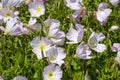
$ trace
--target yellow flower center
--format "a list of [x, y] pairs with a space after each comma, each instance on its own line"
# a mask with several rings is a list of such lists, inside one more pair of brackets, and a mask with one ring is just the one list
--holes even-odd
[[45, 45], [40, 45], [40, 50], [44, 51], [43, 50], [45, 49]]
[[6, 12], [5, 16], [7, 17], [11, 17], [11, 13], [10, 12]]
[[55, 59], [54, 56], [51, 56], [50, 59], [52, 61]]
[[41, 7], [37, 7], [36, 10], [39, 14], [42, 10], [42, 8]]
[[49, 80], [50, 79], [54, 78], [54, 76], [53, 72], [49, 72], [48, 75]]

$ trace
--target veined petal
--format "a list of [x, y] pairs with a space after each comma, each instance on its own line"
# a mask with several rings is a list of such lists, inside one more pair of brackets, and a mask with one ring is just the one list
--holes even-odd
[[114, 43], [112, 47], [112, 51], [117, 52], [120, 48], [120, 43]]
[[92, 49], [98, 52], [104, 52], [102, 51], [106, 50], [106, 46], [103, 44], [98, 44], [97, 47], [93, 48]]
[[28, 23], [29, 26], [30, 24], [30, 26], [36, 23], [37, 22], [36, 18], [33, 18], [31, 17]]
[[31, 47], [33, 48], [39, 45], [37, 44], [40, 43], [40, 38], [38, 37], [37, 37], [33, 38], [33, 39], [30, 43]]
[[37, 48], [33, 48], [33, 50], [32, 50], [36, 55], [38, 59], [42, 59], [42, 54], [41, 50]]
[[100, 41], [106, 38], [105, 37], [103, 34], [103, 33], [95, 33], [95, 35], [98, 41]]
[[120, 0], [109, 0], [109, 1], [112, 5], [117, 6], [120, 2]]
[[107, 9], [108, 5], [107, 3], [103, 2], [101, 3], [100, 3], [98, 8], [99, 10], [106, 9]]
[[72, 28], [71, 27], [66, 35], [66, 37], [69, 41], [70, 39], [70, 42], [74, 42], [77, 43], [78, 41], [77, 42], [78, 36], [78, 32], [74, 29]]

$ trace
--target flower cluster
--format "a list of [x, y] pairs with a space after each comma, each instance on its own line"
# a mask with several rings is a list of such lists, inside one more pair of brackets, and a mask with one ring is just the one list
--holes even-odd
[[[39, 31], [40, 27], [41, 27], [43, 33], [42, 34], [44, 35], [37, 36], [30, 41], [30, 44], [32, 48], [32, 52], [36, 55], [37, 59], [40, 60], [44, 58], [47, 60], [49, 65], [44, 68], [43, 75], [43, 80], [61, 80], [62, 76], [62, 72], [63, 74], [61, 67], [66, 62], [64, 60], [67, 56], [62, 47], [65, 44], [69, 44], [73, 45], [78, 44], [77, 48], [76, 49], [75, 56], [76, 56], [81, 59], [92, 59], [92, 54], [91, 54], [93, 50], [97, 52], [102, 52], [106, 50], [106, 45], [101, 43], [101, 41], [105, 39], [105, 35], [102, 32], [98, 33], [97, 33], [93, 31], [92, 32], [87, 41], [86, 43], [84, 40], [84, 36], [86, 32], [87, 34], [86, 28], [81, 24], [77, 21], [81, 18], [85, 18], [84, 17], [87, 11], [86, 12], [86, 8], [83, 3], [82, 0], [64, 0], [65, 5], [72, 10], [75, 11], [71, 16], [72, 16], [72, 24], [74, 25], [71, 25], [67, 33], [64, 33], [64, 31], [60, 30], [60, 25], [61, 25], [59, 20], [50, 18], [47, 19], [41, 23], [37, 23], [37, 19], [43, 15], [45, 14], [45, 8], [46, 0], [1, 0], [0, 7], [0, 24], [6, 24], [2, 26], [0, 26], [0, 29], [3, 33], [5, 35], [17, 36], [25, 34], [25, 35], [29, 35], [32, 30], [32, 32]], [[98, 20], [101, 25], [102, 26], [106, 24], [110, 15], [112, 12], [113, 11], [109, 8], [108, 7], [108, 3], [103, 2], [99, 4], [98, 8], [99, 9], [93, 13], [95, 14], [93, 14], [96, 20]], [[19, 15], [20, 13], [14, 8], [22, 6], [24, 4], [28, 5], [28, 10], [30, 14], [30, 18], [28, 22], [29, 23], [24, 23], [21, 21], [20, 20]], [[115, 59], [120, 65], [120, 43], [114, 43], [112, 49], [115, 52], [117, 52], [117, 56]], [[109, 1], [112, 5], [117, 6], [120, 1], [118, 0], [109, 0]], [[20, 76], [18, 76], [13, 79], [15, 80], [27, 80], [27, 78]], [[118, 26], [112, 26], [110, 30], [115, 30], [119, 28]], [[66, 43], [65, 41], [66, 39]]]

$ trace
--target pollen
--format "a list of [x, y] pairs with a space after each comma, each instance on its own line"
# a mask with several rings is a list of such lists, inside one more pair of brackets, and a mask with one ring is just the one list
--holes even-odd
[[11, 13], [10, 12], [6, 12], [5, 16], [8, 17], [12, 16], [11, 15]]
[[44, 51], [43, 50], [45, 49], [45, 46], [44, 45], [40, 45], [40, 50]]
[[42, 10], [42, 8], [41, 7], [37, 7], [36, 10], [39, 14]]
[[48, 74], [48, 78], [51, 79], [54, 77], [53, 72], [49, 72]]

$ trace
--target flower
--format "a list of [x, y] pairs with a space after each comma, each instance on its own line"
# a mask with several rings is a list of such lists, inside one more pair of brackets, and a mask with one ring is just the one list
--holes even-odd
[[31, 17], [37, 17], [37, 18], [41, 16], [42, 15], [44, 15], [45, 11], [45, 9], [43, 1], [38, 0], [34, 0], [34, 1], [29, 3], [28, 6], [29, 4], [29, 9], [28, 9], [30, 13]]
[[79, 24], [76, 24], [75, 26], [77, 30], [76, 30], [71, 27], [66, 35], [66, 38], [69, 40], [71, 41], [66, 43], [68, 44], [74, 44], [78, 43], [82, 40], [84, 33], [83, 26]]
[[23, 1], [25, 0], [1, 0], [2, 2], [3, 7], [10, 7], [8, 8], [13, 7], [19, 7], [26, 2]]
[[44, 21], [44, 23], [43, 31], [46, 35], [46, 37], [52, 41], [52, 44], [57, 45], [63, 45], [64, 43], [65, 36], [64, 32], [59, 29], [60, 23], [59, 21], [55, 19], [50, 19], [50, 18]]
[[114, 43], [112, 47], [112, 51], [114, 52], [118, 52], [120, 49], [120, 43]]
[[41, 59], [42, 57], [46, 57], [46, 52], [47, 50], [50, 46], [50, 41], [46, 38], [42, 37], [41, 39], [41, 41], [39, 37], [35, 37], [30, 43], [30, 44], [33, 49], [32, 50], [36, 55], [38, 59]]
[[66, 55], [63, 50], [62, 48], [53, 46], [54, 47], [50, 47], [49, 50], [46, 51], [46, 55], [48, 58], [48, 59], [51, 63], [55, 63], [59, 65], [60, 67], [64, 62], [64, 60], [63, 60], [66, 56]]
[[0, 10], [0, 15], [2, 18], [4, 22], [6, 22], [11, 18], [18, 18], [18, 17], [14, 12], [14, 11], [7, 8], [2, 8], [4, 9]]
[[83, 42], [77, 47], [76, 52], [76, 56], [77, 56], [82, 59], [91, 59], [93, 57], [90, 56], [91, 52], [89, 49], [89, 46], [84, 44]]
[[111, 9], [107, 8], [108, 6], [108, 4], [103, 2], [104, 3], [100, 3], [98, 9], [98, 10], [95, 14], [95, 15], [97, 19], [100, 23], [101, 25], [105, 25], [107, 23], [108, 19], [109, 16], [112, 11]]
[[78, 19], [83, 18], [86, 12], [86, 8], [84, 7], [80, 9], [75, 11], [72, 15], [73, 21], [74, 22], [76, 22], [76, 20], [80, 20]]
[[62, 71], [59, 66], [55, 66], [55, 64], [50, 64], [44, 68], [43, 76], [43, 80], [61, 80], [62, 76]]
[[118, 30], [119, 27], [117, 26], [111, 26], [110, 30]]
[[6, 27], [5, 28], [1, 26], [0, 29], [0, 30], [4, 31], [5, 36], [6, 35], [10, 34], [8, 35], [18, 36], [22, 34], [22, 23], [19, 23], [17, 19], [13, 18], [10, 19], [10, 20], [6, 22]]
[[106, 46], [103, 44], [99, 44], [99, 40], [100, 41], [106, 38], [105, 37], [102, 33], [97, 34], [99, 33], [97, 33], [93, 32], [90, 36], [88, 40], [88, 44], [91, 49], [96, 51], [97, 52], [104, 52], [102, 51], [106, 50]]
[[73, 10], [78, 10], [82, 8], [83, 7], [79, 4], [81, 3], [82, 5], [82, 0], [66, 0], [64, 1], [66, 6]]
[[12, 80], [29, 80], [25, 77], [21, 76], [17, 76]]
[[120, 63], [120, 43], [114, 43], [112, 47], [112, 51], [115, 52], [117, 52], [117, 57], [116, 55], [115, 60], [119, 65]]
[[27, 34], [30, 32], [28, 31], [34, 31], [32, 32], [39, 31], [41, 24], [37, 23], [36, 24], [37, 20], [38, 19], [34, 18], [31, 17], [28, 23], [29, 24], [24, 24], [24, 29], [25, 29], [24, 33]]
[[109, 0], [110, 3], [114, 6], [118, 6], [118, 5], [120, 2], [120, 0]]

